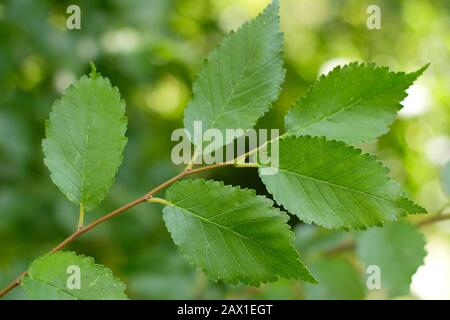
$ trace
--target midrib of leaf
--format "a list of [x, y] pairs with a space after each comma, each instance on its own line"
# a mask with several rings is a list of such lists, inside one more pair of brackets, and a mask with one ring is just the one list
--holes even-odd
[[[214, 126], [217, 121], [224, 113], [224, 111], [229, 102], [233, 96], [235, 89], [241, 85], [242, 76], [243, 77], [250, 64], [253, 60], [255, 56], [253, 53], [248, 60], [244, 68], [243, 68], [239, 77], [232, 89], [226, 100], [222, 105], [220, 110], [217, 116], [213, 120], [210, 125], [209, 128], [214, 128]], [[252, 47], [252, 52], [254, 52], [257, 46], [256, 42], [253, 48]], [[223, 97], [222, 94], [222, 89], [220, 89], [220, 93], [221, 99], [221, 101]], [[208, 79], [208, 88], [210, 88], [209, 82], [210, 83], [209, 77]], [[246, 79], [250, 78], [253, 74], [250, 74]], [[231, 71], [231, 64], [230, 66], [230, 73]], [[221, 86], [218, 87], [221, 88]]]
[[[59, 138], [57, 137], [56, 136], [56, 140], [60, 150], [60, 152], [62, 155], [64, 159], [69, 166], [77, 176], [81, 177], [79, 172], [77, 171], [72, 162], [69, 161], [66, 154], [65, 153], [63, 147], [62, 149], [62, 144]], [[74, 188], [80, 192], [80, 196], [82, 194], [81, 190], [69, 177], [64, 171], [65, 170], [61, 170], [59, 174], [63, 174], [66, 178], [66, 182], [67, 180]]]
[[[68, 291], [67, 291], [56, 286], [51, 283], [34, 276], [31, 277], [33, 278], [31, 279], [36, 280], [45, 285], [47, 285], [53, 288], [54, 288], [58, 291], [65, 293], [73, 297], [78, 300], [83, 300], [83, 299], [74, 295]], [[81, 293], [90, 293], [99, 291], [107, 289], [116, 289], [113, 287], [101, 287], [103, 288], [89, 289], [79, 289], [83, 292]], [[93, 285], [91, 284], [88, 286], [90, 287]]]
[[76, 299], [77, 300], [81, 300], [80, 298], [67, 291], [56, 286], [52, 284], [51, 283], [34, 276], [32, 276], [32, 279], [38, 281], [44, 285], [46, 285], [55, 289], [59, 292], [61, 292], [65, 293], [70, 296]]
[[[90, 121], [89, 123], [86, 132], [86, 136], [84, 142], [83, 165], [82, 163], [82, 190], [83, 192], [82, 195], [84, 199], [84, 195], [86, 186], [86, 159], [88, 151], [89, 145], [90, 130], [91, 126]], [[82, 200], [80, 200], [80, 206], [83, 206]], [[89, 118], [91, 114], [92, 113], [89, 113]]]
[[[343, 110], [339, 110], [329, 115], [326, 115], [322, 118], [315, 121], [317, 122], [313, 122], [307, 126], [301, 129], [305, 129], [308, 128], [317, 123], [323, 121], [323, 120], [333, 116], [333, 115], [338, 113], [341, 111], [345, 110], [346, 108], [341, 109]], [[342, 81], [340, 88], [338, 91], [338, 92], [345, 86], [347, 78], [349, 77], [350, 73], [348, 73], [344, 81]], [[318, 108], [320, 110], [324, 104], [325, 98], [322, 98], [322, 99]], [[325, 92], [324, 96], [327, 96], [331, 86], [329, 85], [328, 85]], [[335, 93], [332, 104], [333, 103], [334, 103], [336, 99], [337, 95]]]
[[[368, 99], [374, 96], [382, 93], [387, 90], [393, 88], [391, 87], [386, 87], [374, 92], [360, 98], [352, 103], [348, 105], [344, 106], [338, 110], [326, 115], [323, 117], [315, 120], [308, 125], [300, 128], [294, 129], [294, 131], [300, 131], [311, 127], [326, 119], [330, 118], [339, 113], [347, 110], [364, 100]], [[320, 105], [320, 108], [323, 104], [324, 99], [323, 99]], [[329, 87], [328, 85], [327, 90], [328, 92], [330, 85]], [[337, 95], [337, 93], [334, 98], [335, 99]], [[345, 83], [343, 80], [343, 84]]]
[[404, 208], [410, 208], [408, 209], [415, 208], [409, 206], [401, 205], [398, 203], [392, 200], [386, 199], [382, 197], [373, 194], [369, 192], [366, 192], [362, 190], [354, 189], [344, 186], [332, 183], [326, 180], [323, 180], [295, 172], [286, 170], [287, 169], [276, 168], [279, 170], [286, 173], [296, 175], [300, 177], [315, 181], [316, 182], [326, 184], [330, 186], [340, 188], [350, 192], [356, 192], [373, 197], [374, 198], [383, 201], [397, 205], [399, 205]]
[[[203, 217], [190, 210], [183, 208], [171, 203], [171, 205], [178, 208], [183, 212], [187, 211], [193, 216], [200, 219], [200, 220], [208, 222], [218, 227], [223, 242], [228, 251], [236, 263], [245, 274], [251, 279], [253, 277], [247, 271], [239, 262], [232, 250], [230, 248], [223, 234], [222, 229], [238, 236], [240, 242], [242, 246], [247, 252], [248, 254], [260, 269], [270, 277], [272, 276], [265, 269], [253, 256], [253, 255], [242, 240], [243, 239], [247, 240], [256, 246], [259, 250], [264, 256], [266, 261], [273, 266], [272, 262], [266, 255], [265, 250], [269, 251], [276, 255], [278, 252], [274, 250], [267, 248], [262, 247], [256, 242], [240, 234], [229, 228], [214, 222]], [[226, 266], [223, 262], [212, 249], [202, 223], [200, 223], [201, 228], [203, 236], [207, 244], [207, 248], [211, 251], [226, 271], [230, 276], [233, 274], [228, 271]], [[188, 226], [188, 234], [192, 242], [192, 237], [190, 233], [190, 224], [183, 214], [186, 226]], [[208, 263], [211, 267], [208, 256], [207, 251], [205, 255], [206, 255]]]
[[[82, 173], [80, 174], [76, 169], [71, 161], [69, 161], [65, 153], [60, 140], [57, 136], [56, 139], [60, 147], [62, 155], [66, 161], [66, 162], [76, 175], [80, 177], [82, 184], [81, 189], [72, 181], [70, 179], [66, 180], [73, 185], [80, 193], [80, 198], [84, 198], [86, 189], [86, 160], [88, 151], [90, 134], [91, 126], [90, 122], [89, 123], [87, 127], [86, 134], [83, 147], [83, 152], [78, 149], [75, 144], [70, 133], [68, 135], [71, 143], [74, 149], [81, 156], [82, 160]], [[89, 121], [91, 122], [91, 117], [92, 113], [91, 108], [88, 115]], [[63, 116], [63, 120], [67, 128], [69, 128], [65, 118]], [[78, 116], [77, 119], [78, 123], [82, 123], [81, 122]], [[80, 199], [80, 205], [82, 205], [82, 199]]]
[[179, 209], [183, 212], [187, 212], [189, 213], [194, 217], [211, 224], [219, 228], [234, 234], [235, 235], [252, 243], [262, 250], [262, 251], [267, 250], [275, 254], [276, 254], [280, 253], [278, 251], [263, 247], [257, 242], [239, 233], [238, 233], [230, 228], [213, 221], [212, 221], [189, 209], [178, 206], [172, 202], [168, 201], [169, 204]]
[[[209, 242], [205, 231], [202, 223], [200, 223], [200, 224], [202, 231], [203, 236], [207, 244], [206, 254], [207, 262], [211, 268], [212, 265], [210, 261], [209, 262], [208, 249], [212, 252], [216, 258], [220, 263], [221, 264], [228, 275], [232, 276], [232, 273], [229, 272], [226, 266], [222, 260], [221, 258], [220, 260], [218, 256], [211, 248], [210, 242]], [[188, 233], [191, 240], [192, 242], [192, 236], [190, 232], [190, 224], [184, 215], [183, 215], [185, 222], [185, 223], [188, 227]], [[194, 251], [196, 251], [195, 246], [194, 247]], [[234, 259], [234, 255], [232, 255]]]
[[[82, 196], [85, 201], [84, 196], [86, 185], [86, 159], [89, 147], [90, 135], [92, 116], [92, 109], [94, 108], [89, 108], [88, 117], [88, 123], [86, 132], [86, 136], [84, 142], [84, 152], [83, 156], [82, 173], [82, 189], [83, 193]], [[83, 206], [82, 200], [80, 198], [80, 206]]]
[[[256, 73], [260, 71], [264, 68], [271, 64], [279, 58], [277, 57], [273, 57], [272, 59], [266, 62], [257, 69], [253, 71], [254, 72], [242, 81], [244, 82], [248, 80]], [[234, 97], [238, 97], [247, 93], [248, 91], [253, 90], [262, 86], [266, 84], [266, 82], [262, 82], [258, 84], [241, 92]], [[227, 110], [225, 113], [229, 112], [228, 113], [240, 111], [247, 108], [248, 105], [252, 103], [250, 100], [247, 104], [236, 109], [231, 110]], [[264, 95], [262, 95], [254, 100], [253, 101], [257, 101], [262, 98], [264, 98], [271, 93], [269, 92]]]
[[[62, 154], [65, 160], [69, 166], [77, 176], [81, 178], [81, 176], [79, 172], [77, 170], [72, 162], [68, 159], [63, 147], [63, 143], [61, 141], [60, 137], [56, 136], [56, 140], [61, 150], [61, 154]], [[71, 135], [70, 132], [68, 136], [72, 145], [78, 154], [82, 157], [82, 155], [80, 151], [76, 146]], [[69, 128], [69, 126], [65, 118], [63, 118], [64, 123], [67, 128]], [[80, 195], [82, 190], [79, 189], [79, 187], [75, 187], [80, 191]]]
[[[213, 253], [216, 258], [220, 263], [228, 275], [232, 276], [232, 274], [224, 263], [222, 259], [219, 259], [218, 255], [211, 248], [210, 242], [208, 238], [204, 229], [203, 223], [200, 223], [200, 224], [202, 230], [203, 238], [205, 239], [207, 246], [205, 254], [207, 262], [211, 268], [212, 265], [209, 259], [208, 253], [208, 249]], [[245, 274], [251, 278], [251, 277], [238, 261], [235, 256], [233, 252], [230, 249], [222, 233], [222, 231], [219, 227], [219, 229], [223, 242], [233, 259], [243, 272]], [[187, 229], [189, 236], [190, 239], [193, 240], [190, 230], [191, 229], [191, 225], [184, 214], [183, 213], [183, 217], [186, 225], [188, 229]], [[177, 206], [174, 206], [180, 209], [184, 212], [185, 210]], [[196, 248], [194, 245], [194, 252], [196, 252]], [[193, 258], [196, 260], [196, 256]]]

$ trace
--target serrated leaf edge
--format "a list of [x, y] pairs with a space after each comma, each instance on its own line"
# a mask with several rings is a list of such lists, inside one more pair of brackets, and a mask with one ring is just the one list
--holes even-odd
[[[422, 266], [425, 265], [425, 260], [428, 254], [428, 252], [426, 248], [427, 240], [424, 234], [416, 227], [415, 229], [416, 229], [421, 238], [423, 244], [424, 244], [421, 248], [421, 253], [423, 253], [422, 257], [415, 272], [409, 277], [410, 281], [410, 285], [411, 284], [413, 276], [417, 273], [418, 269]], [[358, 250], [357, 248], [355, 251], [358, 259], [363, 265], [368, 264], [357, 254]], [[402, 222], [407, 224], [413, 227], [415, 227], [413, 224], [406, 220], [402, 220], [397, 222]], [[358, 241], [356, 241], [356, 247], [358, 247]]]
[[[260, 285], [276, 281], [281, 278], [288, 279], [301, 280], [315, 284], [319, 283], [314, 277], [309, 270], [301, 260], [300, 254], [294, 245], [295, 235], [287, 223], [290, 220], [289, 215], [277, 208], [273, 206], [274, 202], [270, 199], [261, 195], [257, 195], [255, 190], [247, 188], [241, 188], [237, 186], [226, 185], [221, 181], [201, 179], [186, 179], [188, 180], [177, 181], [174, 185], [186, 184], [189, 182], [200, 184], [212, 183], [218, 186], [224, 187], [228, 189], [244, 191], [259, 199], [263, 200], [268, 206], [276, 210], [276, 211], [283, 220], [285, 229], [289, 236], [290, 242], [288, 246], [293, 252], [297, 253], [296, 257], [296, 261], [306, 272], [305, 278], [300, 277], [300, 273], [296, 276], [292, 275], [284, 276], [278, 274], [274, 274], [273, 277], [267, 279], [260, 282], [255, 282], [248, 278], [238, 277], [232, 279], [226, 280], [226, 283], [236, 285], [240, 282], [245, 284], [259, 287]], [[169, 232], [173, 241], [177, 246], [183, 255], [190, 264], [199, 269], [210, 277], [215, 282], [224, 281], [219, 275], [212, 274], [204, 267], [196, 264], [194, 260], [176, 241], [173, 235]], [[185, 210], [184, 208], [178, 207], [168, 199], [170, 205]], [[167, 222], [163, 214], [163, 218], [167, 226]], [[170, 188], [166, 191], [170, 193]], [[167, 195], [166, 193], [166, 198], [170, 198]]]
[[[202, 67], [194, 79], [193, 84], [191, 101], [188, 103], [188, 107], [191, 102], [195, 100], [196, 95], [198, 95], [198, 81], [202, 76], [202, 70], [205, 69], [211, 63], [210, 58], [214, 53], [223, 48], [226, 43], [231, 37], [233, 35], [245, 28], [252, 23], [258, 18], [262, 17], [273, 6], [277, 6], [278, 9], [276, 15], [278, 22], [278, 26], [280, 26], [279, 1], [277, 0], [273, 0], [265, 9], [254, 18], [245, 22], [239, 27], [235, 30], [231, 30], [227, 36], [213, 49], [203, 61]], [[284, 61], [285, 60], [281, 59], [282, 76], [276, 86], [278, 90], [277, 94], [275, 94], [272, 100], [268, 105], [266, 111], [262, 110], [258, 112], [254, 111], [254, 114], [257, 114], [256, 120], [254, 120], [252, 124], [250, 124], [248, 128], [241, 128], [245, 130], [243, 131], [253, 128], [256, 124], [260, 118], [270, 111], [273, 105], [278, 99], [280, 95], [282, 87], [281, 87], [284, 82], [286, 74], [286, 70], [284, 67]], [[186, 111], [189, 108], [185, 107], [183, 123], [186, 129], [188, 127], [186, 121]], [[283, 45], [278, 52], [281, 58], [284, 54]], [[278, 32], [282, 42], [284, 41], [284, 32]], [[212, 125], [211, 128], [215, 128]], [[218, 119], [216, 118], [214, 121]]]
[[[385, 175], [385, 181], [396, 184], [401, 189], [400, 185], [388, 175], [390, 171], [377, 156], [373, 154], [365, 153], [360, 149], [353, 146], [349, 145], [342, 141], [336, 140], [330, 140], [323, 136], [318, 136], [304, 135], [298, 136], [291, 134], [281, 138], [281, 140], [292, 138], [297, 139], [304, 138], [312, 140], [316, 140], [319, 142], [331, 142], [346, 148], [357, 156], [361, 156], [370, 161], [374, 161], [376, 165], [380, 168]], [[405, 200], [413, 208], [417, 208], [416, 212], [408, 214], [404, 213], [400, 213], [395, 219], [386, 218], [385, 222], [371, 224], [358, 226], [351, 226], [351, 225], [336, 227], [330, 225], [314, 222], [310, 220], [304, 219], [304, 217], [300, 217], [296, 214], [291, 212], [291, 214], [295, 215], [303, 222], [307, 224], [315, 224], [328, 229], [349, 231], [350, 230], [365, 230], [369, 227], [382, 227], [385, 223], [389, 223], [397, 221], [401, 218], [409, 215], [422, 214], [426, 214], [427, 212], [424, 208], [416, 204], [406, 197], [406, 193], [403, 191], [402, 195], [399, 199]], [[274, 195], [266, 185], [266, 190], [270, 193], [277, 204], [285, 209], [285, 211], [290, 212], [281, 202], [278, 196]], [[261, 168], [258, 171], [261, 178]]]
[[124, 153], [128, 139], [125, 135], [128, 127], [128, 118], [126, 115], [126, 102], [121, 96], [118, 87], [112, 85], [109, 79], [100, 75], [98, 72], [94, 78], [84, 75], [76, 82], [72, 84], [64, 91], [63, 95], [54, 102], [49, 117], [45, 122], [45, 137], [41, 143], [41, 148], [44, 155], [44, 163], [50, 172], [50, 176], [52, 181], [65, 196], [72, 202], [80, 206], [82, 203], [64, 191], [61, 185], [57, 183], [53, 173], [48, 164], [45, 149], [45, 143], [48, 139], [48, 134], [51, 124], [50, 120], [55, 111], [54, 106], [62, 102], [63, 98], [69, 93], [75, 90], [79, 84], [83, 81], [91, 80], [96, 81], [101, 81], [111, 88], [118, 97], [123, 110], [122, 109], [123, 115], [120, 120], [124, 128], [123, 137], [121, 137], [123, 144], [124, 144], [123, 149], [118, 159], [120, 163], [115, 173], [107, 184], [102, 188], [99, 189], [103, 191], [103, 197], [94, 202], [94, 205], [86, 211], [91, 211], [98, 207], [100, 204], [106, 197], [109, 191], [114, 184], [116, 176], [120, 168], [120, 164], [123, 163], [124, 157]]
[[[65, 256], [69, 257], [79, 258], [85, 261], [98, 271], [102, 273], [106, 273], [117, 285], [121, 290], [122, 288], [123, 299], [128, 299], [128, 298], [125, 292], [126, 286], [124, 282], [120, 278], [115, 277], [111, 269], [101, 264], [96, 264], [94, 257], [86, 256], [82, 254], [78, 254], [72, 251], [59, 251], [54, 253], [48, 253], [36, 259], [31, 263], [27, 277], [30, 277], [30, 279], [36, 280], [53, 287], [59, 291], [74, 297], [78, 300], [82, 300], [80, 298], [71, 294], [62, 289], [50, 284], [42, 279], [36, 278], [33, 275], [30, 271], [34, 264], [38, 263], [42, 260], [44, 260], [50, 256]], [[27, 288], [24, 286], [22, 281], [21, 285], [27, 292]]]
[[[387, 71], [388, 75], [402, 76], [415, 75], [415, 79], [410, 86], [414, 83], [421, 74], [429, 67], [429, 63], [423, 66], [415, 71], [408, 73], [401, 71], [398, 72], [394, 71], [390, 71], [389, 67], [385, 66], [379, 66], [374, 63], [368, 63], [355, 61], [344, 65], [343, 66], [339, 65], [335, 67], [327, 74], [323, 74], [310, 85], [304, 94], [294, 102], [286, 113], [284, 119], [285, 128], [287, 126], [289, 115], [297, 108], [302, 108], [304, 102], [315, 88], [322, 81], [329, 77], [333, 77], [342, 70], [355, 67], [356, 68], [371, 68], [375, 71]], [[389, 121], [389, 124], [382, 130], [380, 132], [377, 137], [362, 139], [354, 139], [347, 141], [352, 144], [356, 143], [360, 144], [374, 141], [389, 132], [391, 127], [395, 120], [397, 114], [403, 107], [402, 103], [398, 103], [398, 110], [394, 113]], [[407, 94], [405, 90], [403, 93], [403, 98], [406, 98]], [[295, 135], [297, 130], [292, 130], [291, 133]], [[301, 134], [296, 136], [302, 136]]]

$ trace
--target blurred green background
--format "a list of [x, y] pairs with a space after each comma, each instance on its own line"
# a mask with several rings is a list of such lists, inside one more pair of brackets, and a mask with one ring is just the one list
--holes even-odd
[[[127, 104], [129, 142], [126, 149], [124, 162], [109, 196], [101, 206], [86, 218], [90, 221], [141, 195], [179, 171], [170, 161], [171, 131], [182, 126], [183, 110], [190, 98], [192, 83], [207, 54], [227, 33], [262, 10], [268, 2], [259, 0], [208, 0], [50, 1], [10, 0], [0, 2], [0, 287], [4, 285], [24, 270], [33, 259], [46, 252], [73, 231], [76, 226], [78, 209], [67, 200], [50, 180], [48, 171], [43, 164], [41, 141], [44, 135], [44, 124], [54, 100], [60, 96], [66, 87], [89, 70], [89, 61], [94, 61], [99, 71], [118, 87]], [[410, 90], [405, 106], [389, 133], [376, 143], [362, 146], [364, 150], [375, 153], [391, 168], [391, 175], [405, 186], [413, 199], [433, 213], [449, 202], [439, 180], [441, 168], [450, 158], [450, 2], [446, 0], [423, 1], [281, 0], [282, 30], [285, 34], [285, 53], [286, 83], [273, 110], [260, 121], [260, 127], [281, 127], [284, 113], [318, 76], [336, 65], [355, 60], [376, 62], [397, 71], [412, 71], [428, 62], [432, 65]], [[95, 257], [97, 262], [111, 267], [115, 275], [127, 282], [129, 298], [141, 299], [242, 298], [304, 299], [325, 298], [385, 298], [385, 292], [365, 290], [361, 266], [351, 250], [324, 260], [322, 252], [352, 237], [354, 233], [330, 232], [311, 226], [302, 226], [294, 217], [291, 222], [297, 234], [297, 242], [307, 265], [311, 265], [322, 283], [318, 289], [305, 288], [300, 282], [284, 280], [258, 288], [213, 283], [186, 262], [173, 243], [162, 221], [160, 205], [151, 204], [140, 206], [100, 226], [70, 245], [68, 249]], [[428, 240], [425, 264], [414, 276], [410, 293], [396, 298], [450, 298], [450, 223], [443, 222], [422, 229]], [[227, 169], [213, 172], [209, 176], [233, 184], [255, 188], [259, 194], [266, 194], [254, 170]], [[66, 7], [77, 3], [81, 9], [81, 30], [66, 30]], [[380, 6], [382, 30], [369, 30], [366, 26], [367, 8], [371, 3]], [[7, 298], [12, 299], [23, 298], [22, 289], [15, 289]]]

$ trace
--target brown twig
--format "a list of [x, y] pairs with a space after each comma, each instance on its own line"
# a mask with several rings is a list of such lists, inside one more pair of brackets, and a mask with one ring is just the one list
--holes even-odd
[[448, 220], [450, 220], [450, 214], [445, 214], [447, 215], [442, 214], [439, 214], [431, 216], [429, 218], [425, 219], [422, 220], [417, 223], [417, 226], [421, 227], [425, 226], [438, 222]]
[[[355, 242], [352, 240], [349, 240], [342, 242], [335, 246], [327, 250], [322, 254], [325, 256], [333, 256], [333, 255], [352, 250], [355, 248]], [[427, 218], [417, 222], [415, 225], [418, 227], [422, 227], [430, 225], [439, 222], [447, 220], [450, 220], [450, 214], [442, 214], [442, 212], [441, 212]]]
[[[156, 187], [143, 196], [111, 212], [103, 216], [84, 227], [79, 228], [78, 230], [69, 236], [50, 251], [52, 253], [56, 252], [75, 240], [85, 233], [91, 230], [100, 224], [116, 216], [117, 216], [131, 208], [148, 201], [157, 193], [168, 187], [177, 181], [189, 175], [206, 171], [221, 167], [233, 165], [235, 164], [234, 159], [231, 161], [225, 162], [206, 166], [194, 169], [187, 168], [180, 173]], [[23, 271], [20, 275], [4, 288], [0, 292], [0, 299], [19, 285], [24, 277], [29, 273]]]
[[355, 247], [355, 242], [352, 240], [347, 240], [345, 241], [340, 243], [334, 247], [325, 251], [323, 254], [325, 256], [332, 256], [339, 253], [344, 252], [346, 252], [354, 249]]
[[[226, 166], [235, 165], [236, 158], [233, 160], [221, 163], [206, 166], [194, 169], [190, 166], [186, 167], [182, 172], [159, 185], [143, 196], [107, 214], [94, 221], [88, 225], [79, 229], [69, 236], [50, 251], [52, 253], [56, 252], [75, 240], [85, 233], [91, 230], [100, 224], [116, 216], [117, 216], [131, 208], [148, 201], [156, 194], [186, 176]], [[0, 291], [0, 298], [4, 297], [8, 293], [21, 284], [22, 279], [29, 273], [25, 271]], [[337, 253], [353, 249], [355, 245], [353, 241], [347, 241], [325, 252], [324, 255], [333, 255]], [[423, 226], [445, 220], [450, 220], [450, 215], [443, 215], [441, 211], [440, 213], [417, 223], [418, 226]]]

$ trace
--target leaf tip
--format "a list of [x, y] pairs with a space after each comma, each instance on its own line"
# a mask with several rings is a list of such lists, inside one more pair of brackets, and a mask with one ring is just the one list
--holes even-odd
[[432, 63], [427, 63], [415, 71], [411, 72], [412, 73], [408, 74], [414, 77], [414, 81], [426, 71], [431, 64]]
[[429, 62], [427, 63], [418, 70], [418, 72], [420, 71], [422, 73], [428, 69], [428, 67], [432, 64]]

